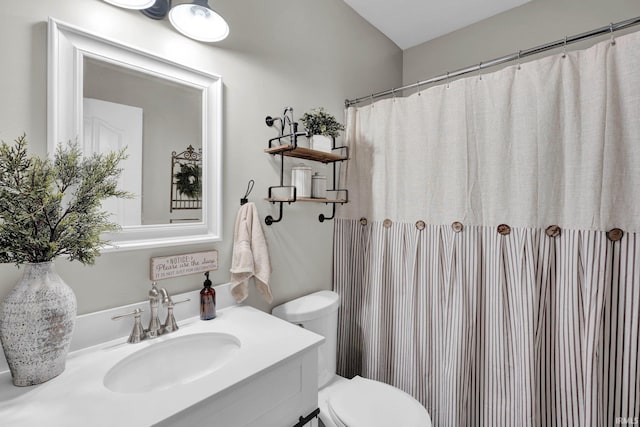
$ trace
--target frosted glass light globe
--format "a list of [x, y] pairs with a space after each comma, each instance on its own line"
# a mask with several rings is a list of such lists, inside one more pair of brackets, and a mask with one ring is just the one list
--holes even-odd
[[124, 8], [131, 9], [145, 9], [151, 7], [155, 2], [155, 0], [103, 0], [106, 2], [113, 5]]
[[229, 27], [226, 21], [218, 14], [209, 8], [199, 4], [181, 4], [173, 7], [169, 13], [169, 19], [172, 25], [181, 33], [186, 36], [199, 41], [210, 42], [220, 41], [226, 38], [229, 33]]

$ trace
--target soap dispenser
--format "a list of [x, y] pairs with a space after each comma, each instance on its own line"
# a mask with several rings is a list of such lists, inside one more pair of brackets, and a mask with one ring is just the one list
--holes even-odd
[[204, 287], [200, 293], [200, 320], [210, 320], [216, 317], [216, 301], [215, 290], [211, 288], [212, 283], [209, 279], [209, 272], [205, 272], [206, 279], [204, 282]]

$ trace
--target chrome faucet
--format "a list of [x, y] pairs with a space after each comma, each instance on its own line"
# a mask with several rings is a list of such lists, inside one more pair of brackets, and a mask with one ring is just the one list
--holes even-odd
[[[142, 329], [140, 317], [143, 310], [138, 308], [132, 312], [121, 315], [113, 316], [111, 320], [117, 320], [124, 317], [134, 316], [134, 325], [133, 330], [128, 340], [129, 343], [137, 343], [145, 339], [153, 339], [163, 334], [173, 332], [179, 329], [173, 313], [174, 306], [178, 304], [191, 301], [188, 299], [174, 303], [168, 292], [165, 288], [157, 289], [157, 283], [153, 282], [149, 291], [150, 317], [148, 329]], [[159, 307], [161, 303], [167, 310], [167, 316], [164, 324], [161, 323], [158, 316]]]
[[157, 283], [153, 282], [151, 288], [148, 293], [149, 297], [150, 309], [150, 319], [148, 328], [145, 331], [145, 337], [151, 339], [155, 338], [161, 334], [162, 334], [162, 325], [160, 322], [158, 315], [158, 310], [160, 303], [160, 298], [161, 292], [168, 297], [167, 291], [163, 288], [159, 291], [157, 287]]
[[134, 316], [134, 326], [132, 331], [128, 339], [127, 343], [137, 343], [145, 338], [145, 332], [142, 327], [140, 317], [143, 310], [138, 308], [132, 312], [125, 314], [114, 316], [113, 315], [112, 320], [117, 320], [125, 317]]
[[[167, 294], [163, 299], [163, 306], [167, 308], [167, 314], [163, 328], [163, 333], [170, 333], [178, 330], [178, 326], [173, 313], [173, 309], [176, 303], [173, 302], [171, 298]], [[185, 300], [178, 303], [185, 302], [189, 300]]]

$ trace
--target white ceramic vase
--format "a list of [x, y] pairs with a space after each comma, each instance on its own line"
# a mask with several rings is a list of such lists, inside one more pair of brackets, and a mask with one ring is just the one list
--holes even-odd
[[65, 284], [55, 270], [53, 262], [25, 264], [23, 276], [0, 305], [0, 340], [11, 372], [14, 386], [28, 386], [42, 383], [55, 377], [64, 371], [76, 317], [77, 305], [75, 296], [71, 288]]

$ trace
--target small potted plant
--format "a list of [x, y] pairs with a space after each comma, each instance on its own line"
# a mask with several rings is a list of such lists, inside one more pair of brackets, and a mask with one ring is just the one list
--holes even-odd
[[331, 152], [333, 148], [333, 139], [338, 137], [340, 131], [344, 131], [344, 126], [337, 121], [334, 116], [325, 111], [321, 106], [320, 108], [313, 109], [303, 115], [300, 120], [304, 126], [310, 138], [310, 148], [319, 151]]
[[83, 157], [77, 145], [72, 143], [57, 148], [54, 159], [28, 157], [26, 136], [22, 135], [12, 144], [0, 143], [0, 262], [23, 266], [23, 277], [0, 304], [0, 339], [15, 385], [24, 386], [39, 384], [59, 375], [64, 369], [76, 317], [76, 297], [55, 271], [52, 260], [60, 256], [92, 265], [100, 250], [107, 242], [101, 239], [101, 233], [118, 229], [119, 225], [109, 221], [109, 213], [102, 210], [101, 201], [111, 197], [132, 197], [126, 192], [118, 190], [119, 162], [126, 157], [123, 151], [103, 155], [97, 154]]

